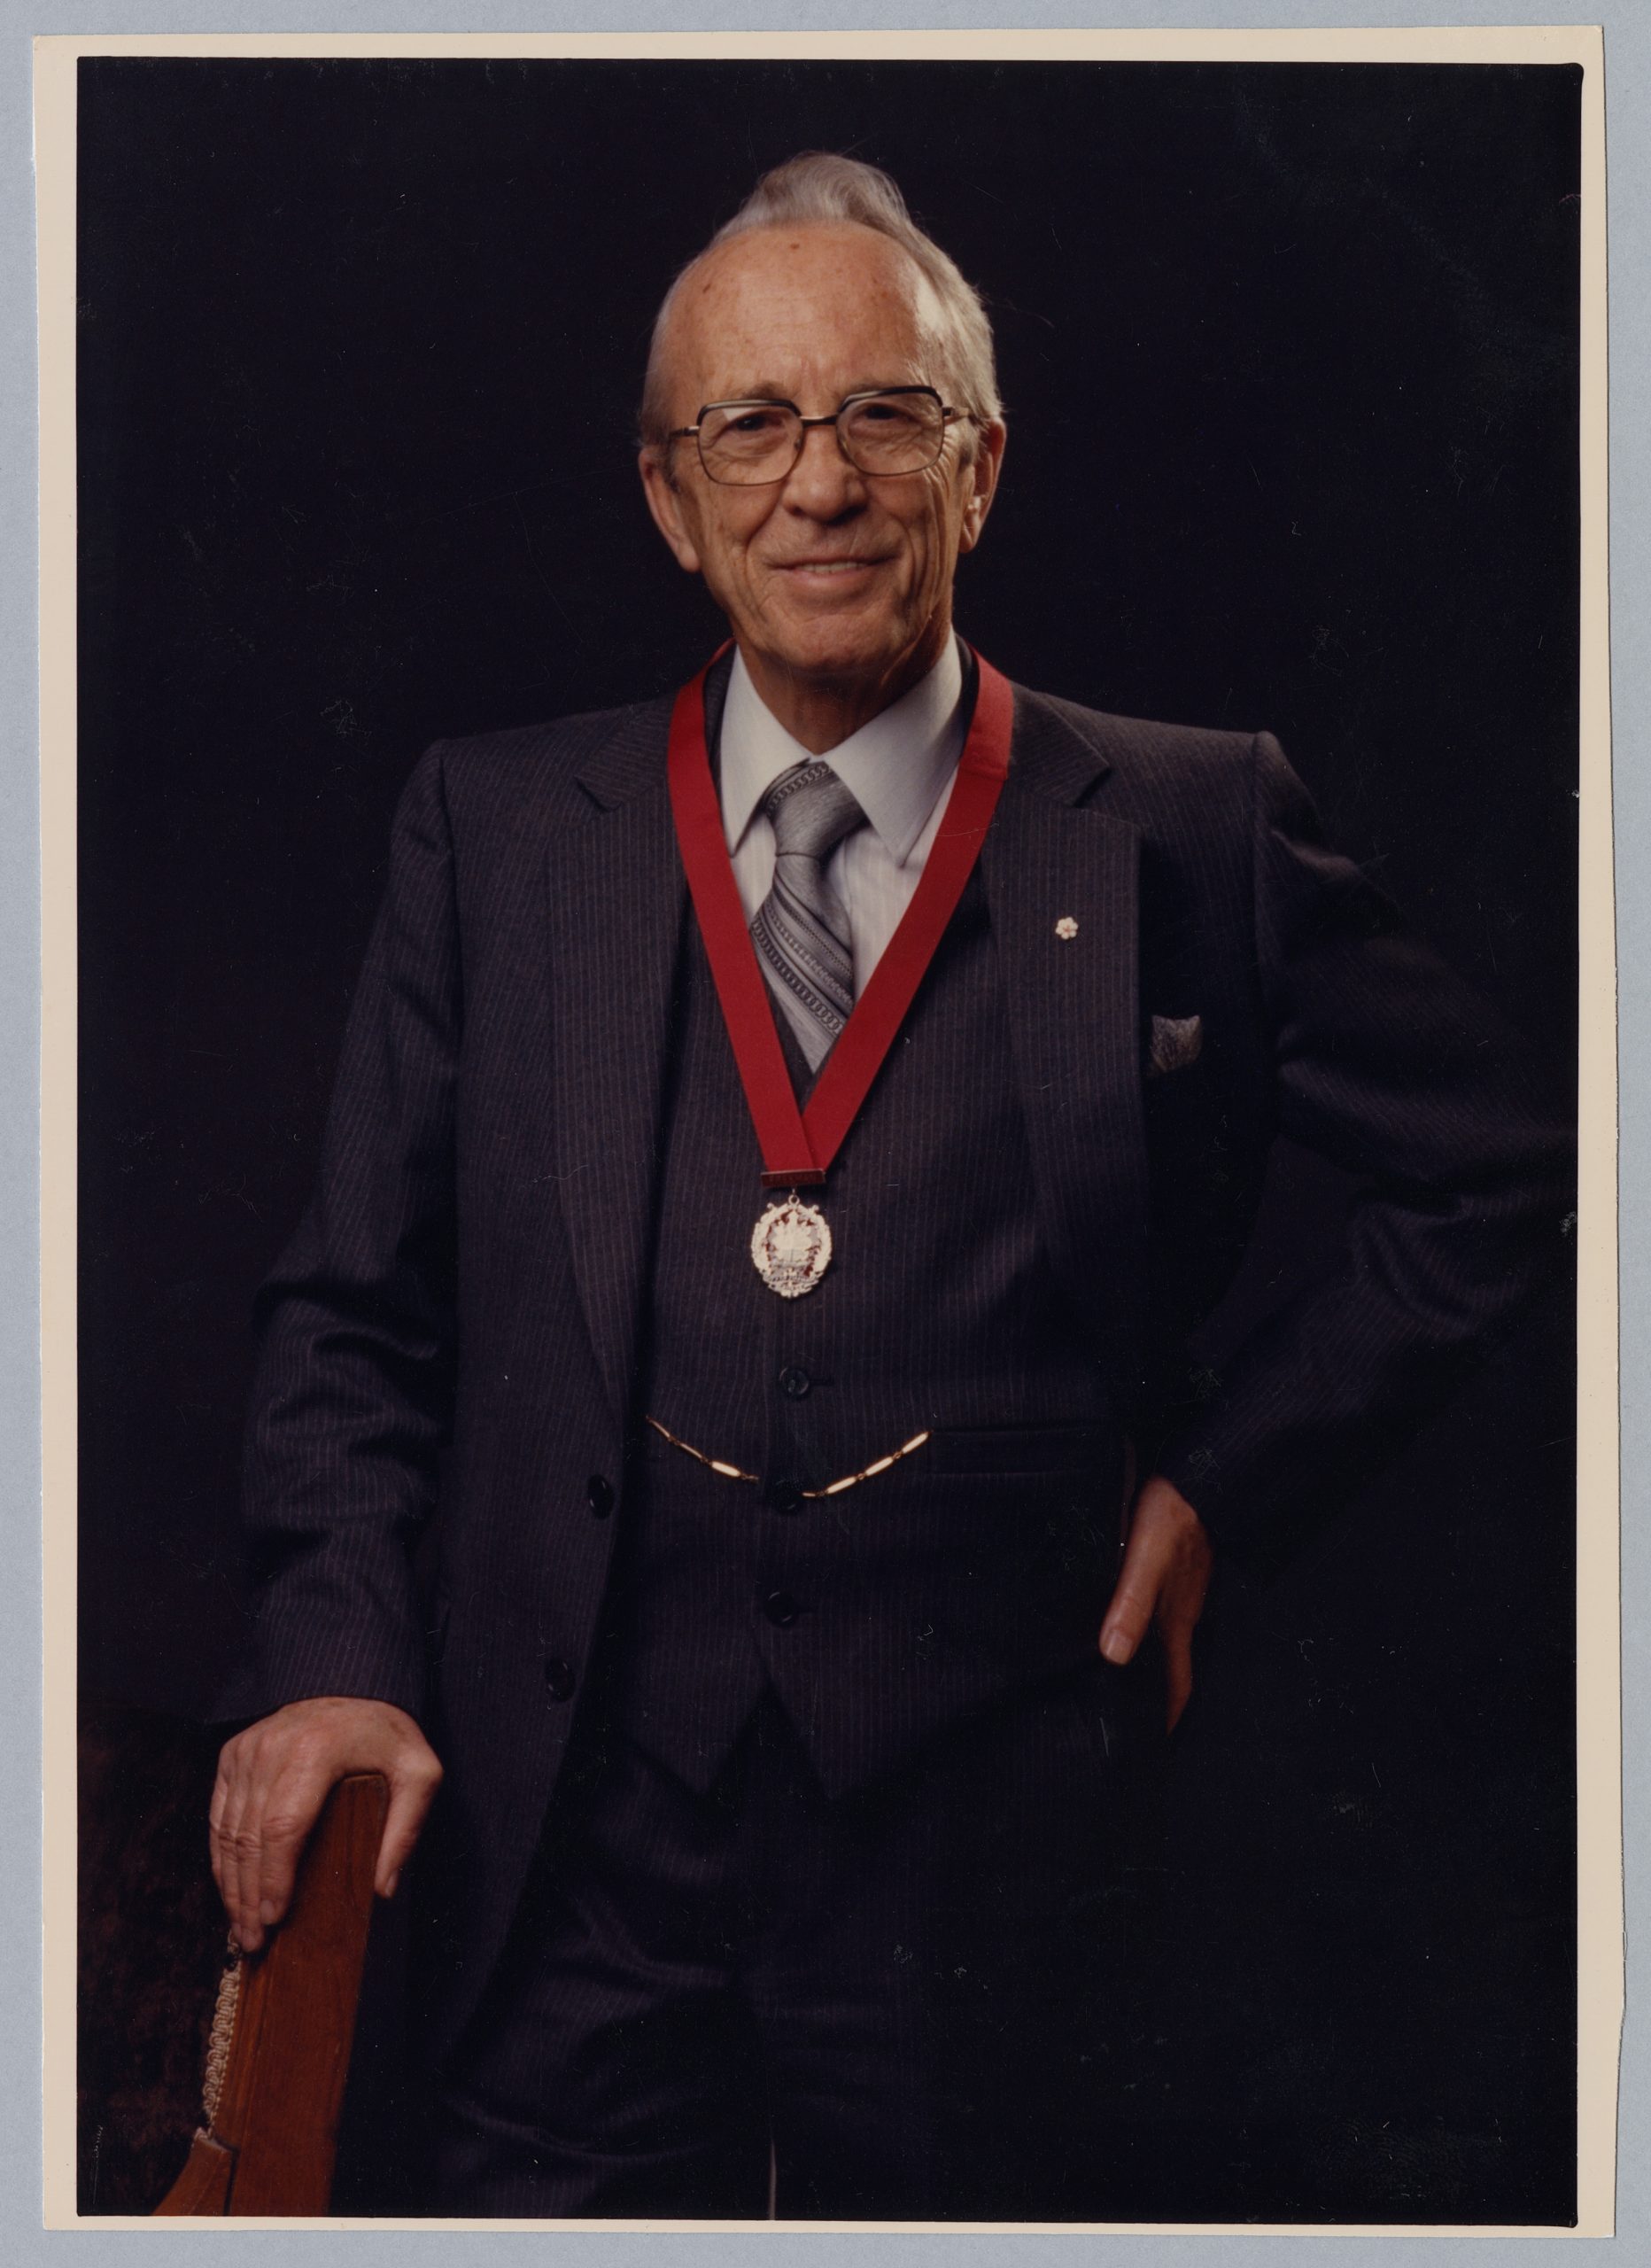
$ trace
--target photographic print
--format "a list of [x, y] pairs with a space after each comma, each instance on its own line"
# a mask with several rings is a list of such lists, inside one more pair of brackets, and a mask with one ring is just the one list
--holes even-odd
[[74, 69], [78, 1334], [76, 2214], [957, 2225], [1575, 2226], [1578, 2222], [1577, 1106], [1587, 702], [1585, 215], [1593, 97], [1578, 42], [1521, 56], [1018, 53], [730, 51], [80, 52]]

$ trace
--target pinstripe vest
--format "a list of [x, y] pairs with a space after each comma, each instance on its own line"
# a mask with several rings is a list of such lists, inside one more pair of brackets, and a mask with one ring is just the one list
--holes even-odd
[[[829, 1785], [864, 1780], [926, 1731], [1014, 1684], [1091, 1658], [1115, 1541], [1116, 1452], [1104, 1386], [1044, 1254], [985, 894], [971, 882], [880, 1078], [833, 1166], [825, 1200], [836, 1254], [818, 1288], [795, 1301], [779, 1299], [758, 1278], [748, 1248], [762, 1204], [755, 1140], [701, 940], [689, 923], [678, 975], [649, 1323], [646, 1409], [686, 1441], [758, 1478], [740, 1482], [713, 1474], [652, 1434], [645, 1440], [609, 1596], [609, 1621], [629, 1735], [694, 1784], [709, 1783], [765, 1685], [776, 1692]], [[926, 1429], [936, 1437], [902, 1464], [833, 1498], [796, 1501]]]

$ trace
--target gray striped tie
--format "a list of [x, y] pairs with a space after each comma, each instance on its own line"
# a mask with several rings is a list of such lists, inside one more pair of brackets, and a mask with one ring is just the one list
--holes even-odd
[[816, 760], [794, 765], [773, 781], [761, 805], [775, 833], [775, 866], [771, 888], [753, 920], [750, 929], [767, 982], [794, 1030], [811, 1068], [818, 1068], [849, 1018], [854, 1001], [852, 959], [847, 914], [826, 882], [825, 866], [837, 846], [865, 819], [854, 795], [826, 762]]

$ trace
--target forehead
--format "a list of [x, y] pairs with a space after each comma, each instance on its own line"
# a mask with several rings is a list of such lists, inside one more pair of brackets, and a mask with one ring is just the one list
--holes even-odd
[[751, 230], [712, 249], [685, 276], [672, 308], [666, 354], [672, 382], [703, 400], [756, 385], [803, 386], [818, 381], [841, 388], [925, 377], [939, 311], [928, 281], [902, 248], [871, 229], [849, 224]]

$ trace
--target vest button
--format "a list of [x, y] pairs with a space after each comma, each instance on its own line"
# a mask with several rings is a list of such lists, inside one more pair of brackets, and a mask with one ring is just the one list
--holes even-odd
[[789, 1627], [796, 1621], [802, 1611], [800, 1602], [788, 1591], [778, 1590], [768, 1595], [763, 1603], [763, 1611], [770, 1622], [779, 1627]]
[[560, 1702], [569, 1700], [574, 1692], [577, 1682], [573, 1669], [564, 1658], [553, 1657], [546, 1659], [543, 1672], [546, 1687], [554, 1699]]
[[593, 1474], [586, 1482], [586, 1495], [591, 1512], [597, 1518], [605, 1518], [611, 1512], [615, 1500], [615, 1492], [611, 1483], [601, 1474]]
[[790, 1365], [781, 1371], [779, 1381], [781, 1389], [789, 1398], [799, 1400], [806, 1397], [810, 1392], [813, 1382], [807, 1370], [796, 1365]]
[[795, 1514], [802, 1510], [804, 1500], [801, 1487], [794, 1480], [780, 1479], [771, 1483], [767, 1491], [767, 1500], [771, 1508], [777, 1513], [784, 1515]]

